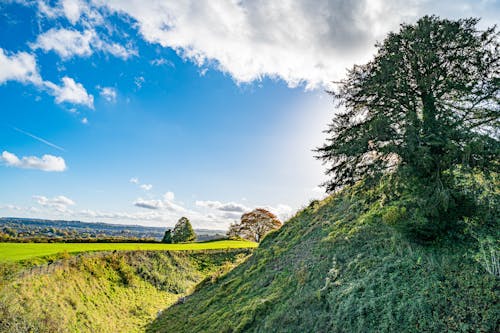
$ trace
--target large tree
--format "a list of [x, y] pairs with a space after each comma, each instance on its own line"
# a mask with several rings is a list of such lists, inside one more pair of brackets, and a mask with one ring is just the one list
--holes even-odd
[[168, 244], [172, 243], [172, 231], [171, 229], [167, 229], [164, 234], [163, 238], [162, 239], [162, 243], [168, 243]]
[[173, 243], [190, 242], [196, 240], [196, 235], [188, 218], [184, 217], [181, 217], [175, 226], [172, 233], [171, 239]]
[[449, 208], [457, 204], [455, 194], [451, 190], [454, 186], [453, 174], [456, 168], [499, 172], [499, 126], [500, 70], [499, 35], [494, 26], [482, 31], [477, 28], [478, 20], [473, 18], [454, 21], [427, 15], [414, 24], [403, 24], [398, 33], [390, 33], [382, 43], [376, 45], [378, 50], [373, 60], [364, 65], [354, 66], [332, 94], [339, 109], [328, 130], [329, 137], [327, 143], [317, 150], [320, 159], [329, 165], [327, 172], [331, 177], [325, 185], [330, 192], [355, 183], [362, 179], [377, 179], [382, 175], [390, 173], [404, 183], [412, 183], [429, 207], [434, 206], [433, 216], [438, 219], [450, 213]]
[[228, 234], [229, 238], [241, 238], [259, 243], [265, 235], [271, 231], [278, 229], [283, 225], [274, 214], [262, 208], [258, 208], [242, 215], [240, 223], [232, 224], [229, 229]]

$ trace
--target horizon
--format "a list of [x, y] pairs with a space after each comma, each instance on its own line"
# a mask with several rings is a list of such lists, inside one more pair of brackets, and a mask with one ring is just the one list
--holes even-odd
[[480, 27], [495, 25], [500, 17], [500, 3], [496, 1], [392, 1], [326, 2], [315, 7], [302, 0], [289, 6], [238, 2], [197, 2], [195, 7], [190, 1], [175, 4], [127, 0], [107, 2], [64, 0], [31, 2], [15, 1], [0, 4], [0, 92], [2, 115], [0, 135], [0, 214], [26, 218], [171, 228], [181, 216], [189, 217], [195, 229], [224, 230], [244, 213], [255, 208], [267, 208], [284, 222], [308, 202], [326, 195], [319, 185], [325, 181], [324, 168], [311, 151], [323, 143], [325, 131], [335, 111], [331, 96], [325, 92], [355, 64], [362, 64], [372, 58], [375, 44], [391, 31], [396, 31], [401, 23], [411, 23], [427, 13], [447, 18], [481, 17]]
[[[57, 220], [38, 218], [26, 217], [4, 216], [0, 216], [0, 220], [10, 219], [17, 220], [39, 221], [52, 222], [61, 222], [89, 224], [102, 224], [119, 227], [134, 227], [149, 228], [153, 228], [157, 229], [164, 230], [172, 227], [151, 226], [147, 225], [133, 224], [123, 224], [110, 222], [94, 221], [67, 220]], [[196, 231], [202, 231], [206, 230], [213, 231], [228, 231], [224, 229], [195, 228], [193, 229]]]

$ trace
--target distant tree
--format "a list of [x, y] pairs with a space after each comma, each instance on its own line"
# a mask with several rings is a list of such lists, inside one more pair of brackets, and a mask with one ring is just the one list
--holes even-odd
[[189, 220], [185, 217], [181, 217], [175, 226], [172, 233], [172, 243], [190, 242], [194, 241], [196, 239], [196, 235]]
[[282, 225], [278, 218], [272, 213], [264, 209], [259, 208], [242, 215], [240, 223], [235, 223], [231, 225], [227, 234], [229, 238], [241, 238], [259, 243], [266, 234], [273, 230], [279, 229]]
[[172, 243], [172, 231], [171, 229], [167, 229], [165, 232], [164, 237], [163, 235], [162, 243], [168, 243], [168, 244]]
[[499, 34], [494, 27], [481, 31], [476, 27], [478, 19], [447, 20], [432, 16], [425, 16], [412, 25], [403, 24], [399, 32], [390, 34], [382, 43], [377, 45], [378, 51], [374, 59], [365, 65], [355, 66], [349, 71], [347, 78], [339, 83], [339, 90], [330, 93], [343, 109], [334, 118], [327, 132], [329, 136], [327, 143], [317, 150], [320, 159], [329, 165], [327, 172], [332, 178], [325, 184], [329, 193], [355, 183], [362, 179], [376, 180], [387, 173], [416, 198], [409, 206], [413, 211], [426, 212], [420, 217], [439, 229], [446, 226], [440, 222], [460, 219], [468, 213], [463, 210], [466, 205], [462, 194], [454, 190], [455, 184], [454, 174], [457, 169], [464, 171], [498, 172], [500, 148], [499, 134], [500, 116], [500, 57]]

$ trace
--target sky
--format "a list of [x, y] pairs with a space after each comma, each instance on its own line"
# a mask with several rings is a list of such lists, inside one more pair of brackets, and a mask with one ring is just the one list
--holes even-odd
[[411, 23], [427, 13], [449, 18], [481, 17], [481, 28], [499, 23], [500, 0], [456, 0], [452, 1], [402, 0], [235, 1], [193, 0], [177, 1], [110, 0], [0, 1], [0, 216], [29, 217], [172, 227], [181, 216], [188, 217], [195, 228], [224, 229], [246, 212], [257, 207], [266, 208], [285, 220], [311, 201], [325, 196], [321, 183], [325, 181], [324, 166], [314, 158], [313, 149], [323, 144], [325, 129], [336, 111], [331, 98], [325, 91], [332, 88], [332, 82], [343, 78], [348, 68], [369, 61], [375, 52], [374, 44], [403, 23]]

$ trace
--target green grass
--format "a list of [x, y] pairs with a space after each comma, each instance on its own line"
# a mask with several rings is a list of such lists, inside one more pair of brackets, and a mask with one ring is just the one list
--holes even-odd
[[0, 262], [22, 261], [38, 257], [43, 257], [55, 255], [62, 253], [76, 253], [102, 251], [133, 251], [137, 250], [146, 251], [190, 251], [230, 249], [251, 248], [257, 247], [257, 243], [245, 241], [224, 240], [198, 243], [172, 244], [146, 243], [0, 243]]
[[419, 244], [404, 236], [385, 220], [373, 218], [374, 213], [382, 204], [375, 195], [363, 191], [347, 190], [340, 194], [312, 204], [290, 220], [279, 230], [268, 235], [248, 260], [214, 282], [206, 282], [183, 303], [170, 307], [148, 327], [148, 332], [218, 332], [425, 332], [500, 332], [500, 279], [489, 273], [475, 258], [479, 250], [477, 240], [465, 233], [431, 244]]
[[181, 297], [189, 294], [198, 283], [204, 279], [212, 280], [224, 274], [247, 257], [254, 250], [250, 249], [231, 249], [227, 250], [192, 251], [138, 251], [94, 252], [79, 256], [68, 256], [49, 265], [30, 266], [17, 262], [0, 262], [0, 332], [10, 333], [29, 332], [47, 333], [64, 332], [143, 332], [146, 325], [156, 317], [159, 311], [173, 304]]

